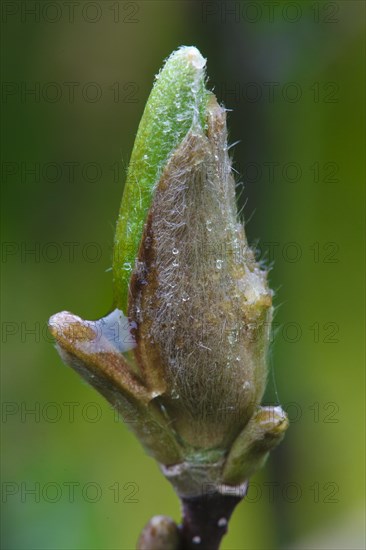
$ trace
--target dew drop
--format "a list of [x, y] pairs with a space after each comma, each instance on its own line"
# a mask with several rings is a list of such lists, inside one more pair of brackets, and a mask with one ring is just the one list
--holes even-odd
[[175, 389], [174, 388], [171, 392], [171, 399], [177, 400], [177, 398], [178, 400], [180, 396], [179, 395]]
[[173, 254], [175, 255], [179, 254], [179, 250], [177, 248], [173, 248], [172, 251]]
[[185, 291], [182, 295], [182, 301], [185, 302], [189, 301], [190, 299], [190, 297]]
[[131, 271], [132, 268], [131, 263], [127, 262], [126, 261], [123, 265], [123, 270], [127, 271]]
[[216, 262], [216, 267], [217, 269], [221, 269], [223, 262], [223, 260], [217, 259]]
[[176, 260], [174, 260], [172, 264], [173, 267], [178, 267], [179, 266], [179, 262]]
[[206, 223], [206, 225], [207, 231], [211, 232], [212, 230], [212, 224], [211, 220], [207, 220]]
[[218, 527], [226, 527], [227, 523], [227, 519], [224, 517], [223, 517], [218, 520]]

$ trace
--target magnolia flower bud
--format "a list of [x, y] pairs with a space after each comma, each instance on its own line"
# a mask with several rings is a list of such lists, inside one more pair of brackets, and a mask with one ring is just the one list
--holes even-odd
[[146, 448], [160, 463], [163, 471], [181, 496], [189, 498], [200, 495], [207, 485], [222, 493], [229, 491], [232, 485], [246, 487], [246, 481], [263, 463], [269, 451], [282, 439], [288, 420], [280, 407], [260, 407], [267, 376], [266, 360], [272, 315], [272, 293], [267, 284], [267, 275], [257, 263], [247, 243], [243, 227], [238, 219], [235, 196], [235, 187], [227, 145], [226, 112], [205, 88], [205, 61], [197, 49], [184, 47], [173, 53], [158, 76], [141, 121], [133, 151], [116, 231], [114, 261], [115, 311], [97, 322], [84, 321], [66, 312], [51, 317], [50, 325], [62, 357], [124, 414], [134, 414], [136, 420], [132, 427]]

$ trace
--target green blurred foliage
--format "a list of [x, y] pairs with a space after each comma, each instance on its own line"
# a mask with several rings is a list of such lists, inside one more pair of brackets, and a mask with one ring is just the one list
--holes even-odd
[[[3, 139], [2, 216], [2, 329], [3, 549], [133, 549], [142, 526], [152, 515], [165, 513], [179, 520], [179, 506], [174, 492], [125, 426], [118, 422], [108, 404], [60, 362], [45, 328], [49, 315], [65, 309], [94, 320], [107, 312], [112, 302], [111, 260], [114, 228], [121, 198], [126, 167], [144, 105], [162, 60], [181, 44], [196, 45], [207, 59], [211, 86], [228, 109], [231, 141], [242, 140], [233, 150], [234, 164], [246, 185], [241, 195], [250, 243], [256, 242], [272, 268], [270, 277], [276, 296], [278, 331], [272, 349], [267, 401], [283, 403], [292, 421], [286, 439], [254, 481], [247, 499], [235, 511], [223, 549], [300, 548], [363, 548], [364, 426], [364, 307], [363, 276], [364, 165], [361, 158], [365, 149], [364, 3], [356, 1], [275, 3], [257, 2], [154, 2], [78, 2], [72, 17], [64, 2], [2, 2]], [[39, 97], [23, 92], [39, 86]], [[41, 174], [25, 173], [36, 164]]]

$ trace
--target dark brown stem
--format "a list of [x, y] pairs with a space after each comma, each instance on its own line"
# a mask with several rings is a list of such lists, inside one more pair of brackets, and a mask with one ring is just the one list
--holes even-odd
[[223, 536], [227, 533], [229, 520], [235, 508], [243, 498], [243, 494], [238, 495], [232, 494], [222, 494], [215, 492], [192, 498], [182, 498], [183, 516], [183, 521], [180, 527], [181, 543], [182, 544], [180, 550], [218, 550]]

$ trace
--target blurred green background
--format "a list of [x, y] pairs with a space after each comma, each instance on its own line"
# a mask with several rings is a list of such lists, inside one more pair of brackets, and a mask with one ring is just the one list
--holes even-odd
[[106, 314], [112, 301], [111, 258], [114, 227], [122, 193], [125, 170], [146, 99], [163, 60], [179, 45], [196, 45], [208, 60], [209, 83], [227, 108], [231, 142], [242, 140], [232, 149], [239, 180], [246, 184], [241, 196], [249, 241], [257, 246], [259, 257], [271, 266], [270, 281], [276, 292], [276, 328], [266, 402], [283, 404], [292, 422], [283, 445], [273, 453], [265, 469], [253, 478], [248, 497], [235, 511], [223, 549], [364, 549], [363, 497], [364, 493], [364, 266], [363, 255], [365, 112], [365, 3], [357, 1], [315, 2], [268, 2], [110, 1], [95, 2], [2, 2], [2, 109], [3, 113], [2, 158], [2, 494], [3, 548], [7, 550], [60, 549], [133, 549], [141, 528], [153, 514], [168, 514], [179, 520], [179, 505], [173, 491], [124, 424], [119, 423], [108, 404], [60, 361], [45, 326], [50, 314], [66, 309], [92, 320]]

